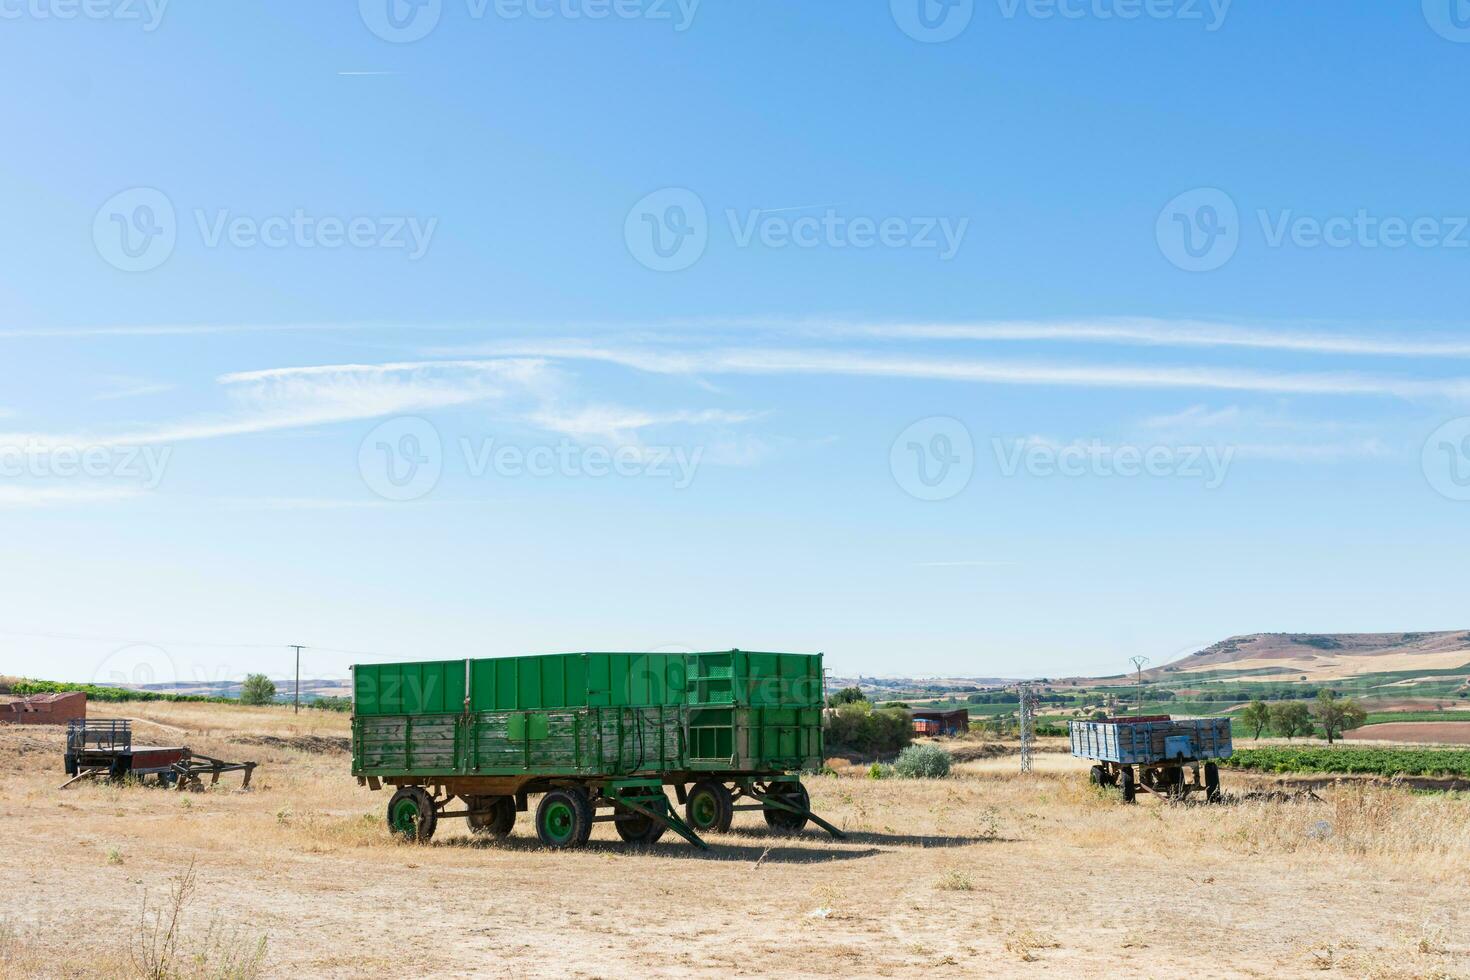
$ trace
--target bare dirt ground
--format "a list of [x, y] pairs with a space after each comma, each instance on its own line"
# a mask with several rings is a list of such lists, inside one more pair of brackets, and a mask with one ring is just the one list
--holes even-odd
[[1400, 722], [1373, 724], [1354, 729], [1348, 735], [1348, 740], [1386, 741], [1425, 744], [1470, 744], [1470, 721], [1449, 721], [1445, 722]]
[[[508, 843], [483, 843], [448, 821], [429, 845], [394, 844], [383, 824], [387, 793], [361, 790], [348, 774], [344, 716], [206, 705], [128, 705], [126, 714], [170, 727], [139, 726], [139, 739], [185, 742], [202, 753], [262, 763], [248, 794], [229, 784], [199, 795], [136, 787], [78, 786], [62, 792], [60, 729], [0, 728], [0, 814], [9, 833], [0, 855], [0, 976], [128, 976], [174, 884], [194, 862], [194, 894], [183, 906], [178, 972], [184, 976], [560, 975], [613, 977], [634, 975], [1243, 976], [1468, 976], [1470, 971], [1464, 880], [1470, 865], [1470, 800], [1357, 785], [1320, 789], [1321, 802], [1124, 806], [1088, 787], [1084, 768], [1062, 752], [1043, 753], [1032, 776], [1019, 776], [1014, 754], [972, 749], [949, 780], [868, 780], [857, 765], [809, 781], [815, 807], [851, 834], [840, 843], [812, 830], [795, 837], [772, 836], [757, 814], [743, 813], [707, 856], [670, 837], [647, 851], [627, 847], [603, 824], [583, 852], [541, 850], [524, 814]], [[1269, 782], [1229, 772], [1226, 789], [1250, 790]]]

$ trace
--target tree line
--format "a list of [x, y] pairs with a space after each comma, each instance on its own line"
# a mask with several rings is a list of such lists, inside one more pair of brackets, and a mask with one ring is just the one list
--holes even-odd
[[1258, 740], [1267, 729], [1276, 735], [1290, 739], [1300, 736], [1311, 736], [1319, 730], [1331, 745], [1345, 732], [1364, 725], [1368, 713], [1353, 700], [1338, 697], [1334, 691], [1321, 690], [1312, 704], [1300, 701], [1270, 703], [1257, 699], [1241, 710], [1240, 721]]

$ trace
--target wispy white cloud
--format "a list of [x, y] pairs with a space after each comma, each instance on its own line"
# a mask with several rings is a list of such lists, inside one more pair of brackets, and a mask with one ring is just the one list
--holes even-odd
[[914, 563], [916, 567], [944, 568], [963, 567], [1015, 567], [1018, 562], [1008, 561], [962, 560], [956, 561], [927, 561]]
[[235, 408], [229, 412], [105, 433], [81, 434], [0, 434], [0, 445], [95, 446], [110, 447], [176, 443], [375, 418], [495, 400], [524, 394], [547, 382], [545, 362], [517, 359], [490, 361], [367, 365], [348, 364], [274, 369], [226, 374], [217, 379]]
[[114, 502], [144, 496], [144, 490], [128, 487], [102, 487], [23, 485], [0, 484], [0, 508], [25, 508]]
[[1237, 456], [1293, 462], [1333, 463], [1357, 459], [1386, 458], [1398, 455], [1384, 434], [1380, 423], [1349, 420], [1308, 418], [1288, 414], [1282, 411], [1233, 405], [1216, 408], [1196, 404], [1176, 413], [1147, 417], [1136, 426], [1150, 438], [1182, 444], [1202, 441], [1231, 446]]
[[676, 425], [710, 426], [742, 424], [761, 417], [761, 413], [713, 410], [654, 412], [612, 405], [594, 405], [571, 409], [550, 406], [530, 412], [524, 417], [524, 421], [542, 429], [580, 439], [602, 439], [618, 443], [630, 443], [636, 441], [638, 433], [644, 429]]
[[[17, 447], [28, 453], [94, 447], [151, 446], [269, 432], [299, 432], [334, 423], [374, 419], [470, 405], [485, 405], [493, 418], [582, 441], [641, 447], [640, 433], [659, 427], [681, 426], [715, 428], [739, 425], [761, 417], [762, 413], [711, 409], [646, 410], [609, 404], [585, 404], [578, 400], [578, 387], [569, 376], [543, 359], [507, 358], [500, 359], [313, 365], [231, 372], [216, 379], [233, 407], [230, 411], [102, 433], [0, 433], [0, 448]], [[700, 443], [709, 464], [743, 465], [758, 452], [752, 442], [735, 451], [735, 440], [723, 437]], [[281, 507], [332, 506], [293, 500], [272, 505]]]
[[109, 401], [148, 396], [172, 391], [176, 386], [172, 384], [152, 382], [135, 378], [119, 376], [107, 379], [107, 388], [93, 395], [92, 401]]
[[1235, 347], [1323, 354], [1392, 357], [1435, 357], [1470, 358], [1470, 341], [1452, 337], [1405, 334], [1373, 335], [1305, 328], [1298, 326], [1276, 327], [1242, 325], [1195, 320], [1172, 320], [1149, 318], [1093, 318], [1085, 320], [870, 324], [840, 321], [813, 321], [812, 330], [843, 336], [861, 336], [906, 340], [944, 340], [1062, 342], [1171, 347]]
[[1364, 423], [1338, 419], [1305, 418], [1267, 409], [1231, 405], [1218, 408], [1197, 404], [1177, 412], [1144, 418], [1137, 424], [1146, 429], [1177, 432], [1182, 431], [1190, 432], [1228, 430], [1245, 428], [1325, 434], [1349, 431], [1362, 431], [1367, 427]]
[[1237, 458], [1250, 458], [1297, 463], [1338, 463], [1356, 460], [1389, 458], [1399, 455], [1386, 443], [1376, 438], [1328, 443], [1318, 442], [1253, 443], [1249, 442], [1233, 442], [1229, 444]]
[[1470, 400], [1470, 378], [1418, 379], [1353, 372], [1283, 372], [1197, 366], [1122, 365], [976, 359], [823, 348], [725, 348], [685, 351], [656, 350], [648, 347], [601, 345], [580, 341], [532, 340], [481, 344], [473, 350], [488, 355], [602, 361], [650, 373], [686, 375], [717, 374], [785, 374], [840, 375], [997, 384], [1154, 389], [1224, 390], [1263, 393], [1394, 397], [1409, 400], [1437, 399]]
[[304, 511], [357, 509], [365, 509], [392, 506], [389, 502], [382, 500], [371, 500], [308, 498], [253, 497], [222, 497], [211, 500], [229, 509], [240, 510]]
[[[840, 316], [793, 317], [757, 316], [681, 318], [638, 323], [588, 322], [558, 325], [565, 332], [650, 340], [676, 340], [710, 336], [722, 330], [787, 338], [794, 336], [909, 341], [1035, 342], [1190, 348], [1239, 348], [1347, 356], [1470, 359], [1470, 339], [1452, 334], [1403, 329], [1390, 332], [1325, 327], [1319, 323], [1247, 324], [1186, 318], [1103, 316], [1042, 320], [993, 320], [946, 322], [875, 322]], [[0, 328], [0, 339], [68, 339], [98, 337], [157, 337], [244, 333], [347, 332], [446, 332], [503, 334], [511, 324], [479, 322], [407, 323], [377, 322], [100, 325]]]

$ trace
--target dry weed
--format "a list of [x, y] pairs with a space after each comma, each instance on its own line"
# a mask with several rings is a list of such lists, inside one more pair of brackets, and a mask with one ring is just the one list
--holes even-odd
[[973, 883], [968, 874], [959, 869], [950, 869], [934, 883], [937, 890], [968, 892], [974, 889]]
[[1038, 952], [1043, 950], [1060, 948], [1060, 943], [1050, 937], [1030, 929], [1022, 929], [1009, 932], [1005, 941], [1005, 948], [1025, 962], [1033, 962], [1039, 959]]

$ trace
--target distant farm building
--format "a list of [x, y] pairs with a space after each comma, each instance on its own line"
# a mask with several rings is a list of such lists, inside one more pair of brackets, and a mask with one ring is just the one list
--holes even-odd
[[942, 735], [955, 735], [967, 733], [969, 729], [969, 709], [955, 709], [946, 711], [928, 710], [912, 710], [913, 728], [916, 734], [933, 736]]
[[87, 701], [85, 692], [68, 692], [64, 693], [41, 694], [0, 705], [0, 722], [24, 724], [63, 724], [74, 719], [86, 719]]

